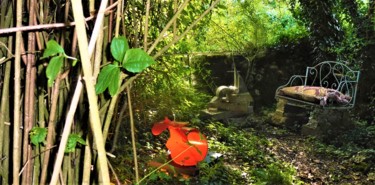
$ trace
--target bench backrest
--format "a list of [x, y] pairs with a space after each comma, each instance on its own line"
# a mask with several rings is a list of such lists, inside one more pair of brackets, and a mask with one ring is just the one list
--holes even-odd
[[358, 80], [359, 82], [360, 71], [353, 70], [343, 63], [339, 62], [331, 61], [326, 61], [318, 64], [312, 67], [307, 67], [304, 85], [307, 86], [319, 86], [332, 89], [339, 91], [344, 94], [353, 97], [347, 106], [352, 107], [354, 106], [356, 97]]

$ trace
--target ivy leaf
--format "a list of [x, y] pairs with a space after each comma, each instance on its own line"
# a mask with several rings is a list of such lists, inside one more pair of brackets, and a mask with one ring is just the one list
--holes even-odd
[[64, 49], [54, 40], [50, 40], [47, 42], [47, 46], [45, 50], [44, 51], [43, 55], [41, 59], [47, 58], [51, 56], [53, 56], [57, 54], [65, 54]]
[[31, 144], [32, 143], [36, 146], [40, 143], [46, 142], [45, 141], [47, 134], [47, 128], [34, 127], [30, 130], [29, 135], [31, 140]]
[[129, 49], [126, 53], [125, 57], [125, 61], [123, 63], [123, 67], [127, 70], [134, 73], [138, 73], [142, 71], [151, 65], [155, 63], [155, 62], [152, 57], [151, 57], [143, 50], [139, 48], [135, 48], [137, 49]]
[[74, 152], [76, 147], [77, 143], [79, 143], [83, 145], [87, 145], [86, 144], [85, 140], [82, 139], [80, 135], [76, 134], [71, 134], [68, 136], [68, 140], [67, 145], [65, 149], [65, 153], [67, 153]]
[[128, 43], [126, 38], [122, 36], [121, 36], [113, 39], [110, 46], [111, 53], [112, 55], [117, 61], [122, 62], [124, 58], [126, 52], [129, 48]]
[[56, 56], [52, 58], [49, 63], [46, 70], [46, 75], [48, 79], [48, 86], [52, 86], [56, 78], [62, 67], [64, 57], [62, 56]]
[[112, 97], [118, 90], [119, 86], [120, 72], [120, 70], [118, 66], [113, 64], [111, 64], [106, 66], [100, 71], [98, 78], [98, 81], [95, 88], [97, 94], [103, 93], [108, 87]]

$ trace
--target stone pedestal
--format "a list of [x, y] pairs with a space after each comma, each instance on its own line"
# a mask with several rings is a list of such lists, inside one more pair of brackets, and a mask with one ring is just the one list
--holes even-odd
[[332, 138], [345, 131], [352, 128], [353, 123], [349, 116], [348, 110], [336, 110], [338, 109], [329, 110], [318, 108], [309, 109], [296, 106], [288, 105], [286, 100], [280, 99], [277, 104], [276, 110], [272, 116], [272, 124], [280, 126], [284, 126], [289, 129], [294, 131], [299, 132], [303, 135], [315, 136], [322, 138]]
[[251, 95], [247, 92], [244, 93], [234, 94], [229, 95], [231, 96], [226, 96], [225, 98], [216, 96], [208, 103], [208, 108], [201, 113], [203, 113], [202, 118], [210, 118], [218, 120], [225, 119], [225, 118], [238, 117], [245, 116], [253, 113], [253, 108], [252, 104], [253, 100]]
[[307, 123], [308, 121], [309, 114], [309, 110], [304, 108], [299, 107], [287, 104], [287, 100], [280, 99], [277, 103], [276, 110], [273, 114], [271, 118], [273, 124], [279, 126], [284, 126], [294, 131], [300, 131], [301, 126]]

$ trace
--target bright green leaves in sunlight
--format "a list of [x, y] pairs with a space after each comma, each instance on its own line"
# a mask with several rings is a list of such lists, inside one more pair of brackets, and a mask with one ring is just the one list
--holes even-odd
[[125, 37], [120, 36], [120, 37], [115, 37], [111, 43], [110, 50], [111, 48], [111, 53], [115, 60], [122, 62], [124, 58], [126, 52], [129, 48], [127, 40]]
[[68, 140], [67, 145], [65, 149], [65, 153], [69, 153], [74, 152], [77, 145], [77, 143], [84, 145], [86, 145], [86, 143], [84, 139], [81, 139], [83, 138], [79, 135], [77, 134], [70, 134], [68, 138]]
[[48, 86], [52, 86], [55, 80], [62, 68], [65, 57], [66, 58], [73, 60], [73, 67], [76, 63], [77, 61], [78, 60], [74, 58], [66, 55], [64, 49], [54, 40], [50, 40], [47, 42], [47, 46], [45, 50], [41, 59], [52, 57], [47, 67], [46, 71], [46, 75], [48, 79]]
[[123, 67], [127, 70], [131, 72], [136, 73], [143, 71], [145, 69], [149, 66], [155, 63], [155, 62], [152, 57], [149, 56], [144, 50], [137, 48], [135, 49], [131, 49], [127, 51], [125, 56], [125, 60], [123, 63]]
[[144, 51], [142, 49], [136, 48], [129, 49], [128, 41], [125, 37], [121, 36], [113, 39], [110, 46], [111, 53], [116, 62], [113, 63], [106, 66], [100, 71], [97, 82], [96, 87], [96, 93], [99, 94], [104, 92], [108, 88], [110, 95], [113, 96], [116, 94], [119, 88], [121, 71], [121, 67], [126, 70], [133, 73], [139, 73], [141, 72], [151, 65], [155, 63], [152, 57], [151, 57]]
[[30, 139], [32, 144], [34, 144], [36, 146], [41, 143], [44, 143], [47, 135], [47, 128], [33, 127], [29, 133]]
[[98, 77], [98, 82], [96, 85], [95, 89], [97, 94], [104, 92], [108, 87], [111, 96], [115, 95], [119, 87], [120, 73], [120, 69], [117, 65], [111, 64], [109, 64], [102, 69]]

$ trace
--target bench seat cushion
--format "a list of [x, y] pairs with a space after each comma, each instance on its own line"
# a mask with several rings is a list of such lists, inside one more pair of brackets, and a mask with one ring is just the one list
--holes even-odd
[[351, 97], [343, 94], [343, 93], [334, 89], [327, 88], [314, 86], [292, 86], [290, 87], [285, 87], [281, 89], [280, 88], [279, 95], [281, 95], [286, 96], [305, 101], [319, 104], [323, 106], [327, 105], [329, 103], [333, 103], [342, 104], [344, 105], [349, 103], [351, 99]]

